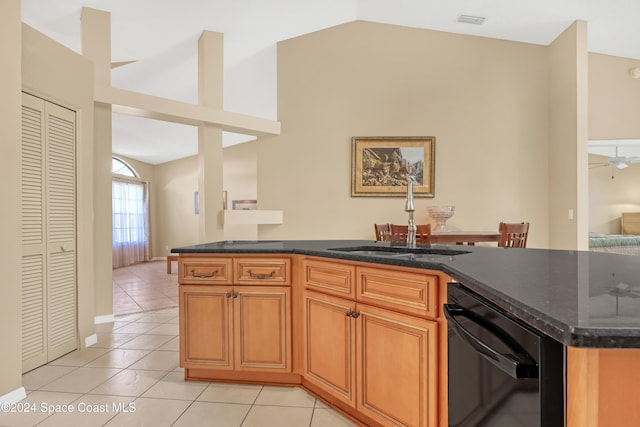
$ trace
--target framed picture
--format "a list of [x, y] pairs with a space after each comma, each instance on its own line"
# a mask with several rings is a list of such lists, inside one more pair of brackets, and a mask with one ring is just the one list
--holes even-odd
[[435, 137], [352, 137], [352, 177], [351, 196], [393, 196], [404, 197], [406, 193], [408, 175], [414, 180], [413, 191], [415, 197], [434, 197], [435, 157]]
[[257, 208], [257, 200], [233, 200], [232, 203], [232, 209], [235, 210], [256, 210]]

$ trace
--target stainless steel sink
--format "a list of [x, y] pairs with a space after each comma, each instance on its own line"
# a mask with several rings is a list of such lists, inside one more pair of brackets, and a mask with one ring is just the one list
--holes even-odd
[[450, 257], [470, 253], [469, 251], [423, 247], [410, 248], [405, 246], [358, 246], [356, 247], [334, 248], [328, 250], [343, 252], [360, 255], [401, 258], [418, 259], [429, 259], [443, 257]]

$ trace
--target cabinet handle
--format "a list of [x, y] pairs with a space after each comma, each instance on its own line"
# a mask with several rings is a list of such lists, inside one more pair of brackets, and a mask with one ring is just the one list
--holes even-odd
[[274, 278], [273, 277], [276, 272], [276, 270], [274, 270], [269, 274], [254, 274], [250, 271], [252, 270], [247, 270], [247, 272], [250, 278], [253, 279], [257, 279], [262, 280], [270, 278]]
[[355, 318], [359, 317], [360, 314], [356, 312], [349, 309], [345, 315], [353, 318]]
[[199, 278], [209, 278], [213, 277], [217, 274], [219, 270], [218, 269], [211, 271], [213, 272], [209, 275], [205, 274], [200, 274], [196, 275], [196, 270], [194, 269], [190, 270], [190, 271], [193, 276]]
[[232, 293], [232, 298], [238, 298], [239, 294], [238, 293], [234, 293], [233, 295]]
[[225, 294], [226, 298], [231, 298], [232, 296], [232, 294], [228, 292]]

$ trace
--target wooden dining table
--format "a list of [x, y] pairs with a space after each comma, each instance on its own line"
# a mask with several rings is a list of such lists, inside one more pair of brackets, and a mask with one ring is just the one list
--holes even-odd
[[431, 243], [450, 244], [457, 244], [461, 245], [466, 243], [468, 245], [474, 245], [479, 242], [499, 242], [501, 235], [499, 232], [479, 231], [453, 231], [449, 232], [432, 232], [431, 237]]

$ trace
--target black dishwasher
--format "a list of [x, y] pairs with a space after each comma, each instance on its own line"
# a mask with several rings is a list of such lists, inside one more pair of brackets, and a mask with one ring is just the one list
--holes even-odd
[[448, 303], [443, 307], [448, 325], [448, 415], [450, 427], [559, 427], [565, 425], [564, 352], [562, 344], [541, 334], [525, 324], [515, 319], [485, 299], [456, 283], [448, 283]]

